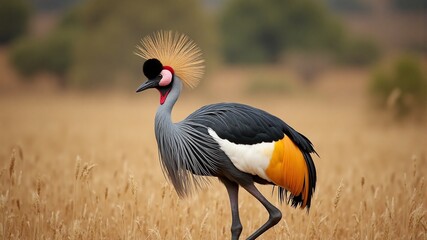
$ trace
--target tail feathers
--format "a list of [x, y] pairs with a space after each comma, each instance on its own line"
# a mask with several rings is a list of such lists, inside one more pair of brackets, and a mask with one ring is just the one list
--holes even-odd
[[[276, 184], [279, 186], [279, 200], [287, 199], [293, 207], [301, 206], [301, 208], [310, 207], [312, 195], [315, 189], [316, 181], [316, 170], [312, 159], [310, 153], [302, 151], [300, 149], [289, 137], [285, 136], [283, 139], [276, 142], [272, 158], [266, 172], [267, 176]], [[290, 192], [289, 199], [286, 192]]]
[[307, 212], [310, 208], [311, 204], [311, 200], [316, 187], [316, 170], [310, 154], [304, 153], [304, 157], [306, 160], [308, 166], [309, 180], [304, 182], [304, 191], [298, 195], [294, 195], [292, 192], [288, 194], [289, 190], [280, 186], [279, 185], [278, 192], [278, 197], [280, 202], [282, 203], [285, 201], [293, 207], [298, 207], [299, 205], [303, 208], [307, 207]]

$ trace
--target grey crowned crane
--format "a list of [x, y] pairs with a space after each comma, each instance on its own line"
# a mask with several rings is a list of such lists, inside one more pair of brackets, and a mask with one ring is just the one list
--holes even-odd
[[185, 196], [204, 185], [207, 176], [216, 177], [225, 185], [229, 196], [232, 216], [231, 234], [233, 239], [238, 239], [242, 231], [238, 205], [238, 191], [241, 186], [258, 200], [269, 213], [268, 221], [247, 238], [255, 239], [280, 221], [282, 215], [279, 209], [272, 204], [259, 192], [254, 183], [274, 185], [278, 187], [278, 197], [281, 202], [286, 199], [293, 206], [309, 209], [316, 184], [316, 170], [311, 154], [316, 153], [311, 142], [304, 136], [278, 118], [260, 109], [237, 103], [221, 103], [204, 106], [180, 122], [172, 123], [171, 116], [173, 107], [179, 97], [184, 84], [194, 88], [204, 73], [204, 67], [200, 49], [187, 36], [169, 31], [161, 31], [143, 38], [136, 54], [144, 58], [143, 71], [148, 80], [137, 89], [137, 93], [150, 88], [156, 88], [160, 93], [160, 103], [155, 118], [155, 132], [163, 171], [173, 185], [179, 197]]

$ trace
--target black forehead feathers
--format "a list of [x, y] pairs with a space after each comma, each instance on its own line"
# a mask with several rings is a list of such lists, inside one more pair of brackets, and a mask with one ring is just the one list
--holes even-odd
[[143, 72], [145, 76], [149, 79], [153, 79], [159, 75], [163, 69], [163, 65], [162, 64], [158, 59], [153, 58], [145, 61], [143, 65]]

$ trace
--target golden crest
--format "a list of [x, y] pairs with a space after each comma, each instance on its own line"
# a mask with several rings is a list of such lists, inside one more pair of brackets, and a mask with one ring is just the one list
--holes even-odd
[[195, 88], [198, 84], [204, 73], [204, 60], [202, 57], [202, 53], [199, 47], [186, 35], [175, 32], [163, 30], [147, 36], [141, 40], [141, 44], [137, 48], [138, 51], [135, 54], [147, 60], [152, 58], [156, 58], [161, 62], [163, 66], [168, 66], [172, 67], [175, 73], [185, 84], [191, 88]]

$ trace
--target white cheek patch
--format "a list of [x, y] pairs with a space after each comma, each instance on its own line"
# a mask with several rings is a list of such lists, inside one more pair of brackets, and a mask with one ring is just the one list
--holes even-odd
[[272, 181], [266, 176], [265, 170], [268, 166], [270, 162], [271, 157], [274, 150], [274, 142], [269, 143], [265, 142], [250, 145], [242, 144], [236, 144], [231, 142], [226, 139], [220, 138], [214, 130], [208, 127], [208, 132], [213, 138], [220, 146], [221, 150], [225, 152], [237, 169], [243, 172], [258, 176], [268, 181]]
[[169, 70], [165, 69], [164, 68], [161, 72], [162, 77], [163, 76], [159, 83], [159, 86], [166, 86], [170, 84], [172, 80], [172, 74]]

